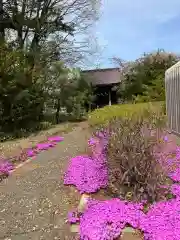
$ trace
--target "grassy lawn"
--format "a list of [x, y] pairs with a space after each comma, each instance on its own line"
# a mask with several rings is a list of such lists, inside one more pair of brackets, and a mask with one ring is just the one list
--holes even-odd
[[175, 135], [174, 136], [175, 140], [177, 145], [180, 146], [180, 137]]
[[61, 124], [60, 124], [52, 126], [52, 128], [38, 132], [32, 134], [26, 138], [21, 138], [13, 140], [0, 143], [0, 156], [4, 158], [8, 158], [12, 156], [18, 156], [24, 148], [25, 149], [30, 148], [35, 146], [38, 143], [42, 142], [46, 140], [48, 136], [59, 135], [61, 135], [70, 131], [76, 126], [77, 126], [77, 123], [63, 123]]
[[129, 116], [135, 114], [139, 114], [137, 115], [143, 114], [144, 110], [150, 110], [150, 109], [154, 112], [158, 112], [163, 110], [163, 103], [161, 102], [154, 102], [152, 103], [148, 103], [128, 104], [122, 104], [110, 106], [106, 106], [103, 108], [97, 109], [89, 114], [88, 119], [89, 125], [92, 127], [108, 123], [108, 121], [115, 117], [120, 117]]

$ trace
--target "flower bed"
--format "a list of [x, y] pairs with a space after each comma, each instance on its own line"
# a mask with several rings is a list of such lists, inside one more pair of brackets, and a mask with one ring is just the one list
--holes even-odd
[[101, 188], [105, 188], [107, 185], [108, 179], [108, 175], [106, 163], [105, 147], [105, 142], [103, 142], [103, 143], [96, 138], [91, 138], [88, 143], [92, 151], [92, 156], [85, 155], [81, 156], [77, 156], [73, 158], [70, 160], [70, 164], [64, 178], [64, 184], [69, 185], [75, 185], [80, 192], [81, 193], [91, 193], [95, 192]]
[[62, 142], [64, 138], [60, 136], [51, 136], [53, 137], [48, 137], [46, 142], [42, 142], [37, 144], [34, 148], [26, 149], [22, 150], [22, 151], [19, 156], [15, 156], [10, 158], [11, 159], [0, 159], [0, 180], [1, 180], [9, 175], [12, 170], [20, 163], [25, 161], [29, 158], [35, 157], [36, 155], [42, 151], [47, 150], [50, 148], [55, 147], [58, 142]]
[[[118, 199], [104, 200], [106, 201], [92, 199], [88, 200], [87, 208], [82, 214], [74, 213], [69, 214], [69, 222], [72, 223], [78, 222], [80, 225], [80, 240], [109, 240], [116, 239], [121, 233], [123, 228], [128, 225], [140, 230], [143, 234], [145, 240], [158, 240], [162, 239], [171, 240], [180, 240], [180, 187], [179, 183], [180, 179], [180, 166], [179, 162], [180, 158], [180, 147], [176, 147], [176, 150], [172, 157], [170, 153], [166, 159], [162, 159], [166, 155], [160, 154], [156, 156], [166, 170], [168, 171], [168, 175], [174, 183], [170, 186], [161, 186], [164, 188], [170, 189], [172, 193], [175, 197], [172, 199], [166, 200], [159, 202], [155, 202], [145, 211], [147, 204], [144, 200], [138, 203], [129, 202]], [[106, 161], [106, 154], [105, 145], [108, 141], [102, 141], [103, 138], [99, 137], [100, 141], [96, 138], [89, 141], [90, 146], [93, 146], [92, 156], [79, 156], [71, 159], [69, 167], [65, 175], [65, 184], [72, 184], [76, 186], [81, 193], [85, 192], [89, 193], [94, 192], [107, 185], [108, 179]], [[166, 143], [168, 143], [168, 139], [166, 136], [164, 139]]]

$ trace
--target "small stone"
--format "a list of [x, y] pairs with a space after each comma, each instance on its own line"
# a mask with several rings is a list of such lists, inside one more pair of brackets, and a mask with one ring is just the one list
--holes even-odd
[[141, 233], [138, 231], [130, 227], [126, 227], [126, 228], [122, 230], [122, 234], [121, 235], [120, 240], [140, 240], [144, 239]]
[[79, 233], [80, 229], [80, 228], [79, 224], [72, 224], [70, 228], [70, 231], [73, 233]]
[[136, 232], [134, 228], [129, 227], [125, 227], [122, 231], [122, 233], [129, 232], [130, 232], [133, 233], [131, 232], [135, 233]]
[[88, 200], [90, 197], [90, 195], [84, 194], [83, 194], [81, 198], [78, 206], [78, 210], [79, 212], [83, 212], [85, 209], [87, 205]]
[[59, 213], [59, 211], [57, 209], [55, 212], [55, 215]]

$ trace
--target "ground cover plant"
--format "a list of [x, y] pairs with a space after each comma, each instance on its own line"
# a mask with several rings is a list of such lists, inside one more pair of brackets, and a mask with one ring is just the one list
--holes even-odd
[[91, 138], [88, 143], [90, 150], [90, 154], [88, 155], [77, 156], [71, 159], [70, 164], [66, 173], [65, 172], [64, 183], [67, 185], [75, 185], [80, 192], [82, 193], [86, 192], [88, 193], [95, 192], [101, 188], [105, 187], [107, 186], [107, 182], [108, 176], [106, 162], [105, 150], [104, 148], [105, 142], [102, 143], [99, 138]]
[[[115, 239], [120, 235], [123, 228], [128, 225], [138, 229], [143, 233], [145, 240], [167, 239], [168, 240], [172, 239], [176, 240], [180, 239], [180, 187], [179, 183], [180, 179], [179, 175], [180, 167], [179, 163], [180, 151], [180, 147], [176, 146], [171, 140], [169, 135], [164, 131], [163, 118], [157, 116], [157, 112], [152, 118], [153, 111], [149, 117], [147, 113], [143, 120], [141, 119], [132, 123], [127, 117], [108, 121], [109, 125], [104, 125], [100, 132], [96, 130], [94, 135], [89, 144], [94, 146], [91, 150], [91, 155], [79, 156], [82, 161], [76, 161], [76, 158], [71, 159], [69, 168], [65, 175], [65, 183], [74, 184], [82, 192], [93, 192], [104, 186], [100, 179], [106, 179], [106, 189], [115, 190], [116, 197], [109, 200], [102, 201], [93, 199], [89, 200], [87, 208], [82, 214], [72, 213], [69, 216], [69, 222], [79, 222], [80, 226], [80, 239], [99, 240], [108, 240]], [[99, 176], [97, 173], [91, 178], [88, 173], [91, 168], [99, 172]], [[82, 166], [86, 158], [90, 158], [89, 163]], [[107, 176], [101, 169], [107, 170]], [[71, 167], [73, 161], [73, 170]], [[146, 120], [150, 117], [149, 122]], [[101, 161], [103, 154], [103, 161]]]
[[164, 112], [163, 106], [164, 108], [164, 102], [153, 102], [151, 103], [147, 102], [149, 103], [127, 104], [122, 104], [110, 106], [106, 106], [103, 108], [97, 109], [89, 114], [88, 119], [89, 125], [93, 128], [98, 127], [98, 129], [101, 125], [105, 125], [108, 124], [109, 121], [115, 117], [121, 117], [130, 116], [136, 113], [139, 115], [143, 115], [144, 117], [144, 110], [150, 110], [159, 114], [159, 113]]

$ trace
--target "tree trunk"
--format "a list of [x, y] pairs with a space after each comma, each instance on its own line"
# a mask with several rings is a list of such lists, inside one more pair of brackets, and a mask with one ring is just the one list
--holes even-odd
[[0, 43], [3, 43], [5, 38], [5, 31], [3, 21], [3, 0], [0, 0]]
[[12, 120], [11, 111], [12, 106], [11, 101], [8, 100], [10, 99], [4, 98], [2, 100], [1, 98], [2, 106], [2, 111], [3, 109], [2, 116], [2, 126], [4, 131], [13, 131], [13, 124]]
[[56, 124], [60, 123], [59, 122], [59, 118], [60, 106], [60, 99], [58, 99], [57, 102], [56, 115]]

